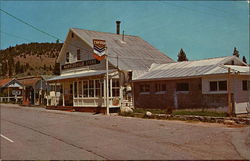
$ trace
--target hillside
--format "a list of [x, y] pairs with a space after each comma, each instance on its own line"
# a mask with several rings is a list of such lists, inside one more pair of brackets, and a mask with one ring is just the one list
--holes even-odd
[[53, 74], [54, 69], [55, 65], [55, 61], [57, 57], [58, 56], [62, 46], [62, 43], [28, 43], [30, 44], [25, 44], [17, 45], [14, 47], [10, 47], [6, 49], [2, 50], [0, 50], [0, 76], [1, 78], [6, 77], [19, 77], [31, 75], [48, 75]]

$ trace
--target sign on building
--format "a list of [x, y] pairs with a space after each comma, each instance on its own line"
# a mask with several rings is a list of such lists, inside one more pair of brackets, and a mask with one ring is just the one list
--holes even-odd
[[21, 91], [19, 90], [12, 90], [12, 95], [21, 95]]
[[100, 61], [95, 59], [89, 59], [91, 60], [87, 60], [73, 63], [69, 64], [62, 65], [62, 70], [74, 68], [82, 67], [86, 66], [95, 65], [100, 63]]
[[100, 61], [105, 58], [106, 42], [107, 41], [103, 40], [93, 39], [93, 49], [94, 53], [93, 55], [96, 59]]

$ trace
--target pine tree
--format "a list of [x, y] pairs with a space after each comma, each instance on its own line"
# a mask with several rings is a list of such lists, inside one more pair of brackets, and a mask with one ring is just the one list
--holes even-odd
[[60, 75], [60, 63], [56, 63], [55, 61], [54, 71], [53, 69], [53, 74], [58, 75]]
[[243, 56], [242, 61], [247, 64], [247, 61], [245, 56]]
[[185, 53], [181, 47], [179, 54], [178, 52], [178, 60], [177, 61], [179, 62], [184, 61], [188, 61], [188, 60]]
[[16, 74], [20, 73], [20, 61], [17, 61], [16, 65], [15, 63], [15, 72]]
[[10, 78], [13, 74], [14, 65], [14, 61], [13, 57], [9, 55], [8, 60], [8, 75]]
[[237, 51], [236, 47], [234, 47], [233, 55], [237, 57], [239, 57], [239, 54], [240, 56], [238, 49]]
[[45, 64], [44, 65], [43, 69], [46, 70], [47, 68]]
[[24, 65], [20, 65], [20, 70], [19, 71], [20, 73], [24, 73]]
[[29, 63], [26, 63], [26, 70], [28, 70], [30, 68]]
[[7, 64], [8, 63], [4, 62], [2, 64], [2, 76], [6, 76], [8, 68]]

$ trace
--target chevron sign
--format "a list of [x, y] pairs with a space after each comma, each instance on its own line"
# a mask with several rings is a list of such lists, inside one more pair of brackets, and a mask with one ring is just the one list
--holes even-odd
[[94, 58], [95, 58], [100, 61], [105, 58], [106, 43], [105, 40], [103, 40], [93, 39], [93, 47], [94, 55], [93, 53]]

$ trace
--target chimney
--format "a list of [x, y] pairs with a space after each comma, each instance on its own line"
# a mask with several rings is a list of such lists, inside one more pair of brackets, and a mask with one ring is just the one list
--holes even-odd
[[121, 21], [116, 21], [116, 32], [119, 36], [120, 32], [120, 25]]

